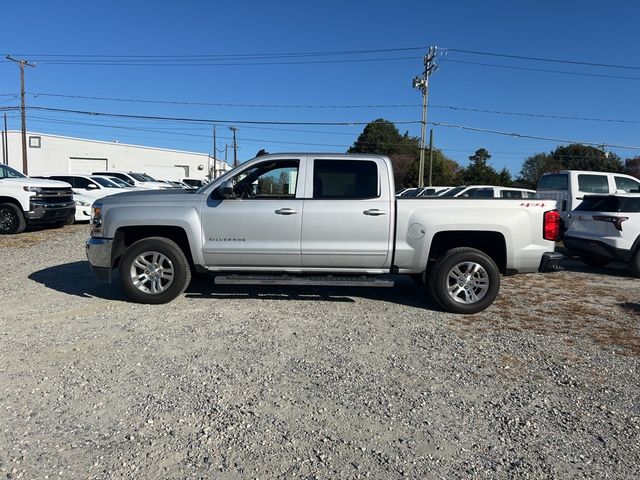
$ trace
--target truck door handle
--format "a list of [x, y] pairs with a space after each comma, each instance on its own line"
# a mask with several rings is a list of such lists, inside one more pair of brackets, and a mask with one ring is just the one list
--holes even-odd
[[377, 209], [369, 209], [369, 210], [362, 211], [364, 215], [375, 216], [386, 215], [387, 213], [388, 212], [383, 210]]
[[283, 208], [281, 209], [275, 210], [275, 213], [279, 215], [292, 215], [300, 213], [297, 210], [289, 208]]

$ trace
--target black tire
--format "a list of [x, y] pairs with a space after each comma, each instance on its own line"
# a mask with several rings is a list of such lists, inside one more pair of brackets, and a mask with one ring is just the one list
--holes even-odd
[[587, 265], [591, 267], [600, 268], [604, 267], [610, 263], [612, 259], [609, 259], [601, 257], [588, 257], [584, 256], [586, 257], [580, 257], [581, 261]]
[[71, 214], [66, 220], [64, 224], [67, 225], [71, 225], [75, 223], [75, 214]]
[[635, 277], [639, 277], [640, 279], [640, 248], [638, 248], [635, 253], [632, 257], [629, 266], [630, 271]]
[[21, 210], [17, 205], [10, 203], [2, 203], [0, 206], [0, 234], [17, 234], [23, 232], [26, 227], [26, 220]]
[[[169, 239], [161, 237], [150, 237], [136, 242], [130, 246], [120, 260], [119, 269], [119, 276], [121, 285], [129, 299], [137, 303], [154, 304], [168, 303], [184, 292], [191, 280], [191, 271], [188, 260], [182, 250], [176, 243]], [[139, 280], [138, 285], [134, 284], [133, 277], [137, 275]], [[152, 270], [143, 270], [144, 265]], [[168, 276], [171, 270], [173, 276]]]
[[422, 286], [426, 285], [426, 279], [425, 272], [421, 272], [423, 273], [415, 274], [410, 274], [408, 275], [413, 281], [416, 285]]
[[[448, 251], [438, 258], [429, 273], [429, 289], [433, 297], [445, 310], [453, 313], [470, 314], [477, 313], [485, 309], [492, 304], [498, 294], [500, 286], [500, 273], [496, 264], [488, 255], [476, 249], [465, 247], [459, 247]], [[458, 292], [450, 292], [456, 285], [454, 268], [457, 268], [459, 281], [464, 283], [458, 283]]]

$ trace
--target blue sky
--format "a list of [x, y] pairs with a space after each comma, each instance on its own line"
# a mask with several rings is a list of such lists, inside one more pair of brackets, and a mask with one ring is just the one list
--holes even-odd
[[[328, 122], [365, 122], [381, 117], [394, 121], [420, 121], [420, 93], [411, 87], [411, 79], [422, 71], [422, 56], [430, 44], [444, 48], [638, 67], [640, 3], [625, 1], [376, 1], [171, 1], [51, 2], [25, 0], [2, 5], [4, 21], [0, 36], [1, 52], [36, 60], [37, 67], [26, 69], [27, 106], [139, 115], [241, 121]], [[440, 68], [431, 78], [429, 121], [543, 137], [640, 147], [640, 68], [623, 69], [498, 57], [450, 51], [439, 59]], [[28, 128], [35, 131], [211, 153], [211, 126], [206, 124], [85, 116], [67, 113], [29, 110]], [[252, 158], [261, 147], [269, 151], [344, 151], [356, 138], [363, 126], [237, 125], [240, 161]], [[560, 142], [512, 137], [434, 125], [435, 145], [464, 166], [477, 148], [487, 148], [497, 169], [505, 166], [517, 175], [524, 158], [536, 152], [553, 150]], [[17, 65], [4, 61], [0, 65], [0, 107], [18, 104], [19, 78]], [[417, 50], [264, 59], [254, 55], [398, 49], [424, 47]], [[544, 115], [579, 117], [616, 121], [570, 120], [458, 110], [449, 107]], [[188, 55], [232, 55], [231, 59], [199, 65], [184, 65]], [[140, 58], [115, 59], [105, 55], [152, 56], [153, 65], [122, 65]], [[46, 55], [99, 55], [98, 64], [118, 60], [118, 65], [77, 64], [90, 57], [51, 57]], [[229, 128], [220, 122], [217, 128], [219, 149], [231, 143]], [[625, 158], [640, 154], [640, 150], [606, 147]], [[398, 124], [399, 130], [419, 135], [419, 124]], [[70, 96], [102, 97], [175, 103], [83, 99]], [[19, 118], [12, 112], [8, 128], [19, 129]], [[53, 60], [73, 60], [72, 64], [55, 64]], [[318, 108], [300, 108], [293, 105], [312, 105]], [[326, 108], [348, 105], [353, 108]], [[574, 73], [541, 72], [550, 70]]]

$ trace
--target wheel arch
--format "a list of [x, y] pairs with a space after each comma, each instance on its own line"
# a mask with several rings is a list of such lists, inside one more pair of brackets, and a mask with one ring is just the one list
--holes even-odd
[[153, 237], [160, 237], [169, 239], [176, 243], [184, 253], [188, 261], [191, 268], [194, 268], [194, 259], [191, 250], [191, 246], [186, 232], [183, 228], [176, 226], [170, 226], [144, 225], [142, 226], [127, 226], [118, 228], [115, 233], [112, 251], [112, 264], [113, 268], [118, 267], [120, 261], [127, 248], [136, 242], [143, 239]]
[[493, 231], [461, 231], [442, 231], [435, 234], [431, 242], [428, 258], [427, 267], [427, 272], [436, 260], [449, 250], [460, 247], [474, 248], [488, 255], [495, 263], [502, 274], [507, 273], [507, 245], [505, 237], [501, 232]]

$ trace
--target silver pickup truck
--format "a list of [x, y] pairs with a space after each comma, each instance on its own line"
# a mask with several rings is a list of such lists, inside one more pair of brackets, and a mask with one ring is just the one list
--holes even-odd
[[554, 201], [493, 199], [395, 199], [392, 166], [388, 157], [372, 155], [289, 153], [256, 157], [194, 192], [177, 190], [122, 193], [99, 200], [93, 207], [90, 238], [85, 245], [88, 259], [99, 280], [110, 281], [113, 268], [118, 267], [120, 282], [130, 300], [143, 303], [167, 303], [182, 293], [189, 284], [192, 272], [216, 272], [215, 283], [255, 283], [309, 285], [365, 285], [380, 286], [393, 284], [382, 274], [405, 274], [428, 286], [432, 296], [447, 312], [474, 313], [489, 307], [499, 292], [500, 274], [544, 271], [554, 268], [562, 257], [554, 253], [554, 242], [560, 234], [560, 220]]

